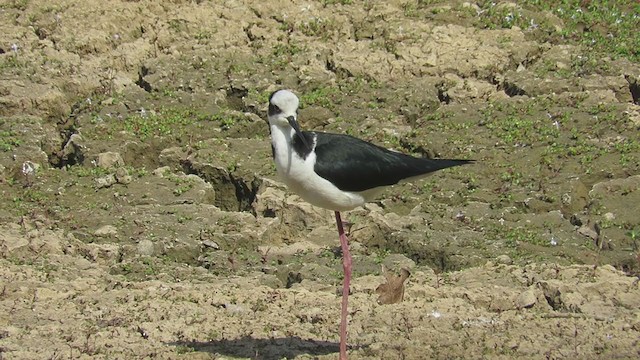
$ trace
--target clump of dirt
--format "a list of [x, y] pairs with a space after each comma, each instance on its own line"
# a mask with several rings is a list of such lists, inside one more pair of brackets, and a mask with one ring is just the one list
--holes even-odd
[[[346, 133], [416, 156], [475, 159], [476, 164], [440, 172], [423, 181], [392, 187], [380, 200], [347, 214], [355, 265], [349, 339], [352, 358], [464, 357], [472, 351], [494, 357], [637, 357], [639, 240], [640, 125], [638, 52], [630, 47], [638, 22], [630, 6], [498, 2], [472, 3], [459, 1], [362, 3], [347, 1], [266, 2], [66, 1], [14, 0], [0, 6], [0, 308], [0, 357], [29, 358], [197, 357], [284, 358], [336, 358], [341, 258], [331, 212], [307, 205], [276, 179], [265, 118], [268, 95], [278, 88], [292, 88], [301, 98], [300, 120], [305, 129]], [[379, 287], [392, 299], [376, 303]], [[412, 276], [393, 277], [403, 269]]]

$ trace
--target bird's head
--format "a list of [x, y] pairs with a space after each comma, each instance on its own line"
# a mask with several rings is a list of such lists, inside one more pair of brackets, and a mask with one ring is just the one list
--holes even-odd
[[303, 135], [297, 120], [297, 112], [299, 104], [299, 99], [294, 93], [288, 90], [278, 90], [270, 94], [268, 110], [268, 120], [270, 125], [285, 128], [292, 128], [305, 145], [309, 147], [308, 141]]

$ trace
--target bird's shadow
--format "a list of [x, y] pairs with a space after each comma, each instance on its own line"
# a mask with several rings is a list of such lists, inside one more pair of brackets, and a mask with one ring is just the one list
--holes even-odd
[[[309, 339], [303, 339], [298, 337], [270, 338], [267, 339], [245, 336], [237, 339], [230, 339], [214, 340], [206, 342], [194, 341], [181, 341], [169, 343], [169, 345], [186, 347], [196, 351], [233, 357], [257, 359], [271, 359], [294, 358], [299, 355], [305, 354], [315, 356], [330, 354], [339, 352], [339, 344], [336, 342], [322, 341]], [[351, 345], [349, 349], [355, 349]]]

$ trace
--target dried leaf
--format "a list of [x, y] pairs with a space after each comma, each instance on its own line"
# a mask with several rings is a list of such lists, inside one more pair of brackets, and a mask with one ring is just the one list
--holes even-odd
[[402, 302], [404, 295], [404, 281], [410, 276], [410, 272], [406, 269], [401, 269], [401, 274], [397, 275], [386, 270], [384, 265], [382, 269], [387, 281], [376, 288], [376, 293], [379, 295], [378, 300], [378, 304], [392, 304]]

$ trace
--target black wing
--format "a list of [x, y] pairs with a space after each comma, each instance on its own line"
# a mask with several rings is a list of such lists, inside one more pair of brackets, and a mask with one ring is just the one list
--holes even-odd
[[333, 183], [341, 190], [358, 192], [382, 186], [393, 185], [404, 179], [425, 174], [446, 168], [461, 165], [471, 162], [473, 160], [456, 160], [416, 158], [405, 154], [394, 152], [384, 148], [347, 135], [316, 132], [317, 136], [315, 152], [317, 157], [314, 169], [317, 174]]

